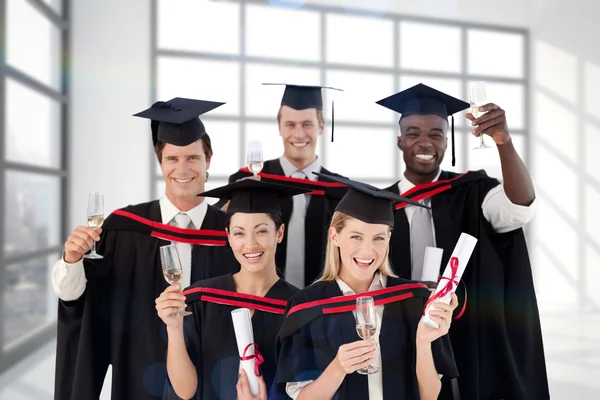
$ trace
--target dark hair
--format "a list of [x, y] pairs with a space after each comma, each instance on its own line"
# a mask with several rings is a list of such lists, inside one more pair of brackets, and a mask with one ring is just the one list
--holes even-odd
[[[212, 147], [211, 140], [208, 134], [206, 134], [199, 139], [203, 142], [204, 153], [207, 160], [211, 159], [213, 155], [213, 151]], [[162, 153], [165, 146], [166, 142], [161, 141], [157, 141], [154, 147], [154, 150], [158, 160], [159, 164], [162, 162]]]
[[[283, 225], [283, 221], [281, 216], [277, 214], [271, 213], [266, 213], [273, 221], [275, 224], [276, 230], [280, 230], [278, 229]], [[225, 226], [227, 230], [229, 230], [230, 222], [231, 218], [234, 213], [229, 213], [226, 215], [225, 222]], [[280, 269], [276, 265], [276, 272], [279, 277], [279, 278], [284, 279], [283, 273], [282, 273]]]

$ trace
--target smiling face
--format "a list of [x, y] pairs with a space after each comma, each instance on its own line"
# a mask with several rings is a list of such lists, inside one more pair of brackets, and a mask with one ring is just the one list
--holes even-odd
[[385, 263], [388, 253], [388, 247], [391, 234], [389, 225], [380, 224], [370, 224], [351, 217], [346, 220], [342, 229], [338, 231], [332, 226], [329, 231], [331, 244], [339, 248], [340, 260], [340, 266], [339, 275], [342, 280], [348, 283], [354, 281], [366, 282], [371, 283], [374, 274]]
[[410, 115], [401, 119], [400, 124], [401, 135], [398, 139], [398, 147], [403, 153], [403, 157], [406, 167], [406, 177], [414, 183], [422, 181], [429, 181], [435, 177], [442, 161], [447, 148], [447, 136], [448, 124], [447, 120], [437, 115]]
[[229, 225], [227, 229], [229, 242], [235, 256], [241, 267], [249, 272], [260, 272], [268, 268], [275, 268], [275, 255], [277, 244], [283, 240], [284, 226], [280, 225], [278, 229], [272, 217], [265, 213], [243, 213], [239, 212], [233, 214], [229, 221]]
[[279, 131], [284, 143], [284, 154], [286, 158], [295, 164], [300, 165], [308, 165], [313, 162], [316, 156], [316, 148], [319, 136], [323, 133], [324, 127], [324, 123], [321, 111], [314, 108], [302, 110], [296, 110], [287, 106], [281, 106], [278, 116], [279, 126]]
[[206, 151], [203, 140], [200, 139], [186, 146], [177, 146], [167, 143], [162, 148], [160, 155], [160, 167], [166, 183], [166, 195], [179, 209], [184, 210], [191, 208], [189, 204], [198, 204], [203, 200], [195, 195], [204, 192], [204, 187], [206, 180], [206, 173], [210, 166], [210, 158], [207, 158]]

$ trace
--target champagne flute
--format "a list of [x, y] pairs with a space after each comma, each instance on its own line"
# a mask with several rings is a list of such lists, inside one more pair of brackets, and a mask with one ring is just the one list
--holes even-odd
[[[89, 194], [87, 214], [87, 221], [89, 227], [95, 230], [101, 227], [103, 224], [104, 219], [103, 214], [103, 194], [99, 192], [93, 192]], [[103, 256], [96, 252], [96, 242], [94, 239], [92, 251], [88, 254], [84, 256], [84, 258], [93, 259], [103, 259]]]
[[[165, 279], [171, 286], [181, 282], [183, 275], [183, 271], [178, 253], [175, 244], [160, 246], [160, 253], [163, 275]], [[177, 313], [172, 314], [168, 317], [173, 318], [184, 316], [191, 315], [192, 313], [183, 309], [179, 308]]]
[[[356, 298], [356, 329], [359, 336], [364, 340], [370, 339], [376, 336], [377, 328], [377, 319], [373, 297], [369, 296], [364, 296]], [[370, 365], [362, 369], [357, 370], [357, 372], [364, 375], [373, 374], [379, 372], [379, 367]]]
[[[471, 84], [470, 89], [470, 110], [474, 117], [478, 118], [485, 113], [480, 111], [479, 112], [479, 107], [484, 105], [488, 103], [485, 84], [483, 81], [478, 81]], [[473, 149], [488, 149], [492, 147], [485, 144], [484, 139], [485, 134], [482, 132], [480, 135], [480, 145]]]
[[247, 161], [249, 170], [253, 173], [255, 177], [262, 171], [264, 163], [263, 162], [263, 154], [262, 143], [259, 141], [250, 141], [248, 146], [247, 153]]

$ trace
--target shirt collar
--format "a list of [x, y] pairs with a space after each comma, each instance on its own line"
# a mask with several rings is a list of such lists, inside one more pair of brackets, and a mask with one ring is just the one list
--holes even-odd
[[[387, 277], [379, 272], [377, 272], [374, 277], [372, 282], [368, 290], [369, 291], [379, 290], [385, 288], [387, 284]], [[337, 283], [344, 296], [351, 295], [355, 294], [354, 290], [351, 287], [338, 277], [336, 280]]]
[[[404, 179], [401, 180], [398, 185], [399, 187], [400, 194], [402, 194], [406, 192], [416, 186], [416, 185], [411, 182], [404, 176]], [[441, 167], [433, 180], [432, 181], [432, 182], [436, 182], [439, 178], [441, 174], [442, 170]]]
[[[166, 195], [159, 200], [159, 203], [161, 212], [162, 222], [164, 224], [169, 224], [175, 217], [178, 213], [182, 212], [170, 201]], [[196, 229], [200, 229], [202, 225], [207, 212], [208, 205], [206, 200], [203, 200], [200, 204], [185, 213], [190, 217], [191, 221]]]
[[[321, 168], [319, 160], [317, 155], [317, 159], [300, 171], [302, 171], [306, 175], [309, 180], [316, 181], [319, 177], [311, 172], [320, 172]], [[281, 166], [286, 177], [290, 177], [294, 172], [298, 170], [283, 154], [279, 159]]]

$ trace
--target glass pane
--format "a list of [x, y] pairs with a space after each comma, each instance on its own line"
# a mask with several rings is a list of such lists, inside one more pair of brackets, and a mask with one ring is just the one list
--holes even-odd
[[[262, 5], [247, 5], [246, 12], [247, 23], [246, 36], [246, 51], [249, 56], [267, 57], [302, 60], [307, 61], [319, 61], [321, 52], [321, 35], [320, 14], [312, 11], [288, 10], [281, 8], [275, 8]], [[285, 34], [277, 34], [277, 32], [285, 32]]]
[[393, 67], [394, 63], [393, 56], [393, 21], [376, 18], [352, 16], [348, 15], [327, 15], [326, 20], [327, 34], [327, 47], [326, 62], [335, 63], [384, 67]]
[[489, 102], [493, 103], [505, 110], [509, 129], [525, 129], [525, 105], [524, 100], [525, 90], [525, 86], [517, 84], [498, 83], [486, 82], [486, 92]]
[[[276, 120], [274, 116], [272, 123], [246, 123], [246, 142], [244, 146], [245, 150], [247, 148], [249, 141], [254, 140], [261, 141], [263, 148], [263, 157], [265, 161], [268, 160], [278, 158], [283, 154], [284, 149], [282, 139], [279, 134]], [[319, 145], [317, 145], [317, 153], [319, 153]]]
[[[375, 103], [375, 101], [386, 97], [392, 94], [394, 83], [393, 75], [389, 74], [369, 73], [351, 72], [335, 70], [328, 70], [326, 74], [326, 85], [338, 88], [343, 89], [343, 92], [335, 92], [335, 116], [336, 120], [371, 122], [391, 122], [396, 118], [391, 111]], [[327, 99], [329, 99], [329, 89], [325, 94]], [[331, 102], [327, 100], [328, 107], [330, 107]]]
[[[400, 63], [402, 68], [409, 69], [459, 73], [461, 70], [461, 57], [462, 53], [461, 34], [461, 28], [457, 27], [443, 26], [438, 25], [403, 21], [400, 24]], [[440, 38], [444, 39], [440, 43]]]
[[394, 170], [394, 159], [398, 151], [396, 145], [397, 133], [394, 129], [378, 128], [359, 128], [342, 127], [336, 128], [335, 143], [327, 142], [326, 157], [326, 167], [334, 172], [353, 178], [359, 178], [366, 179], [371, 178], [384, 179], [388, 178], [392, 180], [396, 174]]
[[[468, 154], [468, 170], [476, 170], [485, 169], [489, 177], [490, 176], [502, 180], [502, 172], [499, 155], [495, 143], [492, 138], [486, 135], [484, 138], [485, 143], [493, 148], [489, 149], [473, 149], [480, 145], [480, 139], [470, 134], [469, 134], [467, 154]], [[528, 161], [525, 156], [526, 147], [525, 136], [521, 134], [511, 134], [512, 139], [514, 146], [523, 162], [527, 163]]]
[[60, 30], [35, 9], [28, 1], [18, 0], [7, 0], [7, 21], [6, 32], [7, 51], [6, 56], [7, 63], [45, 84], [60, 91], [60, 63], [61, 57]]
[[265, 64], [248, 64], [246, 67], [246, 77], [245, 75], [246, 93], [246, 114], [250, 116], [259, 116], [272, 118], [275, 122], [280, 105], [285, 86], [275, 85], [262, 85], [262, 83], [286, 83], [304, 85], [321, 85], [320, 72], [317, 68], [284, 67]]
[[467, 32], [468, 48], [468, 74], [486, 75], [519, 78], [524, 77], [524, 63], [523, 56], [524, 36], [519, 34], [471, 29]]
[[[422, 83], [445, 93], [468, 102], [468, 98], [463, 95], [462, 81], [457, 79], [436, 78], [414, 75], [402, 75], [400, 79], [400, 86], [399, 90], [404, 90], [416, 85]], [[459, 127], [464, 125], [466, 110], [461, 112], [454, 114], [454, 118], [455, 126]]]
[[158, 59], [157, 75], [158, 79], [157, 91], [158, 99], [166, 101], [175, 97], [183, 97], [203, 100], [227, 102], [226, 104], [210, 112], [215, 115], [238, 115], [240, 111], [239, 98], [240, 87], [239, 64], [235, 62], [215, 61], [162, 57]]
[[4, 299], [4, 308], [3, 312], [4, 320], [4, 350], [26, 340], [33, 334], [43, 328], [56, 319], [57, 308], [56, 304], [57, 300], [50, 283], [50, 272], [53, 265], [59, 258], [61, 254], [50, 255], [18, 263], [6, 265], [4, 272], [4, 285], [3, 289]]
[[228, 176], [236, 171], [240, 168], [240, 122], [218, 121], [207, 119], [203, 121], [210, 137], [214, 155], [211, 161], [209, 172], [211, 175]]
[[61, 199], [60, 192], [60, 177], [46, 176], [22, 172], [6, 171], [6, 184], [4, 194], [5, 198], [4, 221], [5, 238], [4, 249], [7, 258], [53, 246], [57, 246], [61, 244], [60, 232], [62, 220], [60, 210]]
[[[6, 134], [6, 159], [10, 161], [55, 168], [61, 168], [61, 143], [62, 145], [60, 126], [60, 104], [10, 79], [6, 79], [6, 120], [5, 124]], [[31, 110], [35, 110], [35, 119], [31, 115]]]
[[[226, 54], [238, 54], [240, 50], [240, 3], [218, 2], [207, 0], [179, 0], [175, 3], [171, 0], [158, 0], [158, 47], [161, 49], [208, 52]], [[219, 39], [214, 41], [215, 36]]]

